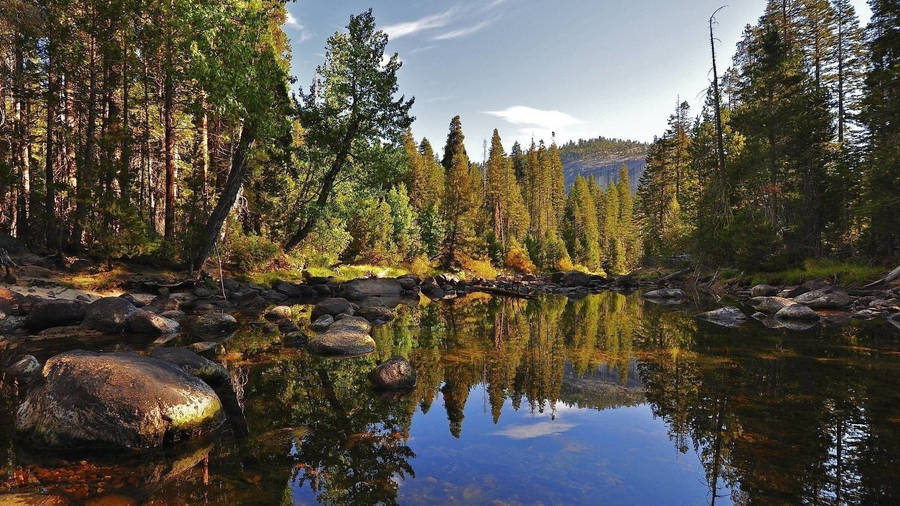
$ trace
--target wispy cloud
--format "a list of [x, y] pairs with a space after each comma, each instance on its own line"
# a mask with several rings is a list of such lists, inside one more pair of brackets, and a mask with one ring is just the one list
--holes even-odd
[[530, 439], [560, 434], [569, 430], [576, 426], [572, 424], [545, 421], [526, 425], [512, 425], [496, 432], [494, 434], [514, 439]]
[[498, 17], [493, 19], [486, 20], [471, 26], [455, 29], [435, 36], [432, 40], [447, 40], [459, 38], [467, 36], [477, 32], [497, 21]]
[[423, 17], [413, 21], [403, 22], [387, 26], [382, 29], [391, 39], [396, 39], [415, 34], [422, 31], [444, 27], [449, 23], [456, 10], [454, 7], [443, 12], [436, 14]]
[[490, 111], [484, 111], [485, 114], [501, 118], [514, 125], [531, 126], [554, 129], [580, 124], [582, 121], [566, 113], [556, 110], [543, 110], [521, 105], [516, 105], [502, 110]]
[[293, 29], [299, 33], [299, 38], [298, 42], [302, 42], [308, 40], [312, 38], [313, 34], [309, 32], [299, 20], [289, 11], [287, 11], [284, 25], [289, 28]]

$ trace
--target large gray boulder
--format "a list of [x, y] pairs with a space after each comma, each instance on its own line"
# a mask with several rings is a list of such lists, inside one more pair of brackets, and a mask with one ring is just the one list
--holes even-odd
[[766, 284], [759, 284], [751, 287], [751, 297], [759, 297], [774, 296], [781, 292], [779, 288]]
[[315, 305], [312, 311], [311, 318], [314, 321], [323, 315], [328, 315], [335, 316], [344, 313], [352, 314], [353, 311], [351, 303], [346, 299], [342, 298], [328, 298], [321, 301]]
[[714, 310], [696, 315], [696, 318], [708, 321], [721, 326], [732, 327], [736, 327], [744, 323], [747, 317], [738, 308], [731, 306], [727, 306]]
[[202, 380], [213, 388], [216, 389], [230, 384], [230, 376], [226, 368], [219, 364], [201, 356], [189, 349], [185, 348], [179, 348], [161, 347], [153, 350], [151, 357], [165, 361], [176, 365], [185, 372]]
[[155, 448], [206, 434], [220, 426], [224, 419], [221, 401], [210, 386], [172, 364], [164, 361], [128, 353], [101, 354], [78, 350], [58, 355], [48, 360], [42, 371], [43, 383], [29, 392], [16, 412], [16, 430], [35, 445], [61, 449], [138, 449]]
[[838, 309], [846, 307], [850, 304], [850, 296], [845, 292], [839, 290], [825, 289], [811, 291], [798, 296], [795, 299], [796, 302], [807, 306], [813, 309]]
[[356, 311], [355, 315], [362, 317], [373, 323], [377, 321], [386, 322], [393, 320], [396, 316], [393, 310], [388, 307], [380, 305], [371, 305], [369, 306], [365, 306]]
[[790, 299], [774, 296], [762, 296], [760, 297], [755, 297], [750, 299], [749, 304], [756, 310], [768, 314], [774, 314], [783, 308], [795, 303]]
[[416, 384], [416, 375], [413, 367], [407, 360], [401, 357], [393, 357], [378, 366], [373, 372], [371, 377], [374, 384], [377, 388], [388, 390], [408, 390], [414, 388]]
[[138, 310], [130, 315], [126, 322], [126, 327], [128, 331], [138, 334], [156, 335], [171, 334], [179, 332], [181, 325], [176, 321], [168, 318], [145, 310]]
[[95, 301], [88, 305], [82, 325], [89, 329], [109, 333], [119, 333], [125, 330], [127, 321], [130, 316], [139, 310], [134, 305], [125, 298], [117, 297], [105, 297]]
[[816, 312], [807, 306], [795, 303], [789, 306], [784, 307], [775, 314], [776, 318], [782, 320], [805, 321], [809, 322], [813, 321], [817, 321], [821, 318]]
[[45, 300], [32, 306], [24, 322], [24, 327], [32, 331], [40, 331], [49, 328], [54, 327], [71, 325], [79, 323], [85, 318], [85, 305], [81, 302], [77, 301], [57, 300]]
[[394, 278], [362, 278], [347, 282], [343, 285], [345, 290], [348, 288], [359, 292], [365, 296], [398, 296], [404, 291], [403, 284], [398, 280]]
[[375, 340], [368, 334], [372, 327], [368, 321], [359, 317], [349, 316], [336, 321], [324, 332], [310, 341], [307, 345], [312, 352], [323, 355], [343, 355], [347, 356], [367, 354], [373, 352], [376, 347]]
[[190, 328], [193, 333], [204, 336], [211, 336], [226, 335], [235, 331], [238, 325], [237, 320], [229, 314], [221, 313], [207, 313], [194, 318], [190, 323]]

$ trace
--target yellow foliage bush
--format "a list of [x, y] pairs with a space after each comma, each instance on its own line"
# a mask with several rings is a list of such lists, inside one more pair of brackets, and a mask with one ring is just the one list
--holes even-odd
[[518, 272], [526, 274], [531, 274], [536, 271], [536, 267], [529, 257], [527, 251], [521, 246], [516, 245], [511, 247], [505, 256], [504, 263], [505, 266]]

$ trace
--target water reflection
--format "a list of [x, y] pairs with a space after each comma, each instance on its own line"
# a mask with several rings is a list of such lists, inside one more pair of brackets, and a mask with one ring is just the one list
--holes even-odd
[[[228, 435], [203, 454], [201, 464], [159, 474], [161, 478], [111, 490], [138, 500], [161, 504], [173, 496], [192, 502], [259, 504], [321, 503], [550, 502], [593, 502], [598, 497], [628, 503], [897, 503], [896, 475], [900, 442], [900, 403], [898, 397], [898, 333], [883, 322], [860, 323], [838, 329], [817, 328], [801, 333], [769, 328], [752, 321], [740, 329], [725, 329], [694, 320], [686, 308], [645, 305], [638, 294], [605, 293], [576, 300], [554, 297], [526, 301], [475, 295], [445, 303], [403, 309], [395, 321], [374, 331], [379, 350], [367, 357], [330, 361], [271, 345], [278, 337], [250, 332], [231, 341], [245, 353], [228, 367], [237, 381], [251, 436], [245, 440]], [[18, 448], [10, 435], [14, 398], [7, 384], [0, 400], [0, 443], [6, 454], [4, 470], [7, 490], [66, 492], [64, 484], [40, 477], [41, 471], [59, 464], [38, 463]], [[384, 395], [371, 390], [367, 374], [381, 361], [397, 354], [409, 358], [418, 373], [416, 390], [406, 395]]]

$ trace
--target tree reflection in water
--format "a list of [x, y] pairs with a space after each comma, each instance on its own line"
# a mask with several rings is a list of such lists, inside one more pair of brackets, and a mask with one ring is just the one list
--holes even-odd
[[[338, 360], [314, 358], [301, 352], [264, 352], [242, 367], [243, 396], [251, 437], [245, 441], [220, 442], [209, 455], [207, 475], [193, 470], [137, 496], [157, 500], [168, 497], [253, 504], [289, 503], [298, 498], [332, 504], [397, 503], [401, 481], [414, 478], [416, 453], [409, 437], [414, 418], [430, 412], [436, 399], [442, 399], [450, 435], [465, 439], [465, 404], [480, 401], [496, 425], [508, 409], [554, 415], [561, 405], [601, 410], [648, 403], [654, 415], [663, 420], [676, 451], [696, 454], [704, 470], [711, 503], [729, 493], [734, 502], [795, 503], [897, 503], [896, 459], [900, 449], [897, 340], [890, 326], [860, 323], [837, 329], [817, 329], [802, 333], [763, 329], [753, 321], [739, 329], [724, 329], [693, 320], [690, 310], [645, 304], [638, 294], [626, 295], [610, 292], [579, 299], [549, 297], [526, 301], [474, 295], [452, 301], [401, 310], [397, 319], [373, 332], [379, 350], [366, 357]], [[396, 354], [410, 359], [419, 377], [415, 390], [405, 395], [386, 395], [372, 390], [367, 374], [380, 362]], [[10, 469], [20, 467], [9, 431], [0, 436]], [[0, 428], [9, 427], [13, 404], [6, 395]], [[474, 401], [469, 395], [478, 384], [484, 385], [485, 397]], [[254, 351], [266, 348], [255, 336]]]

